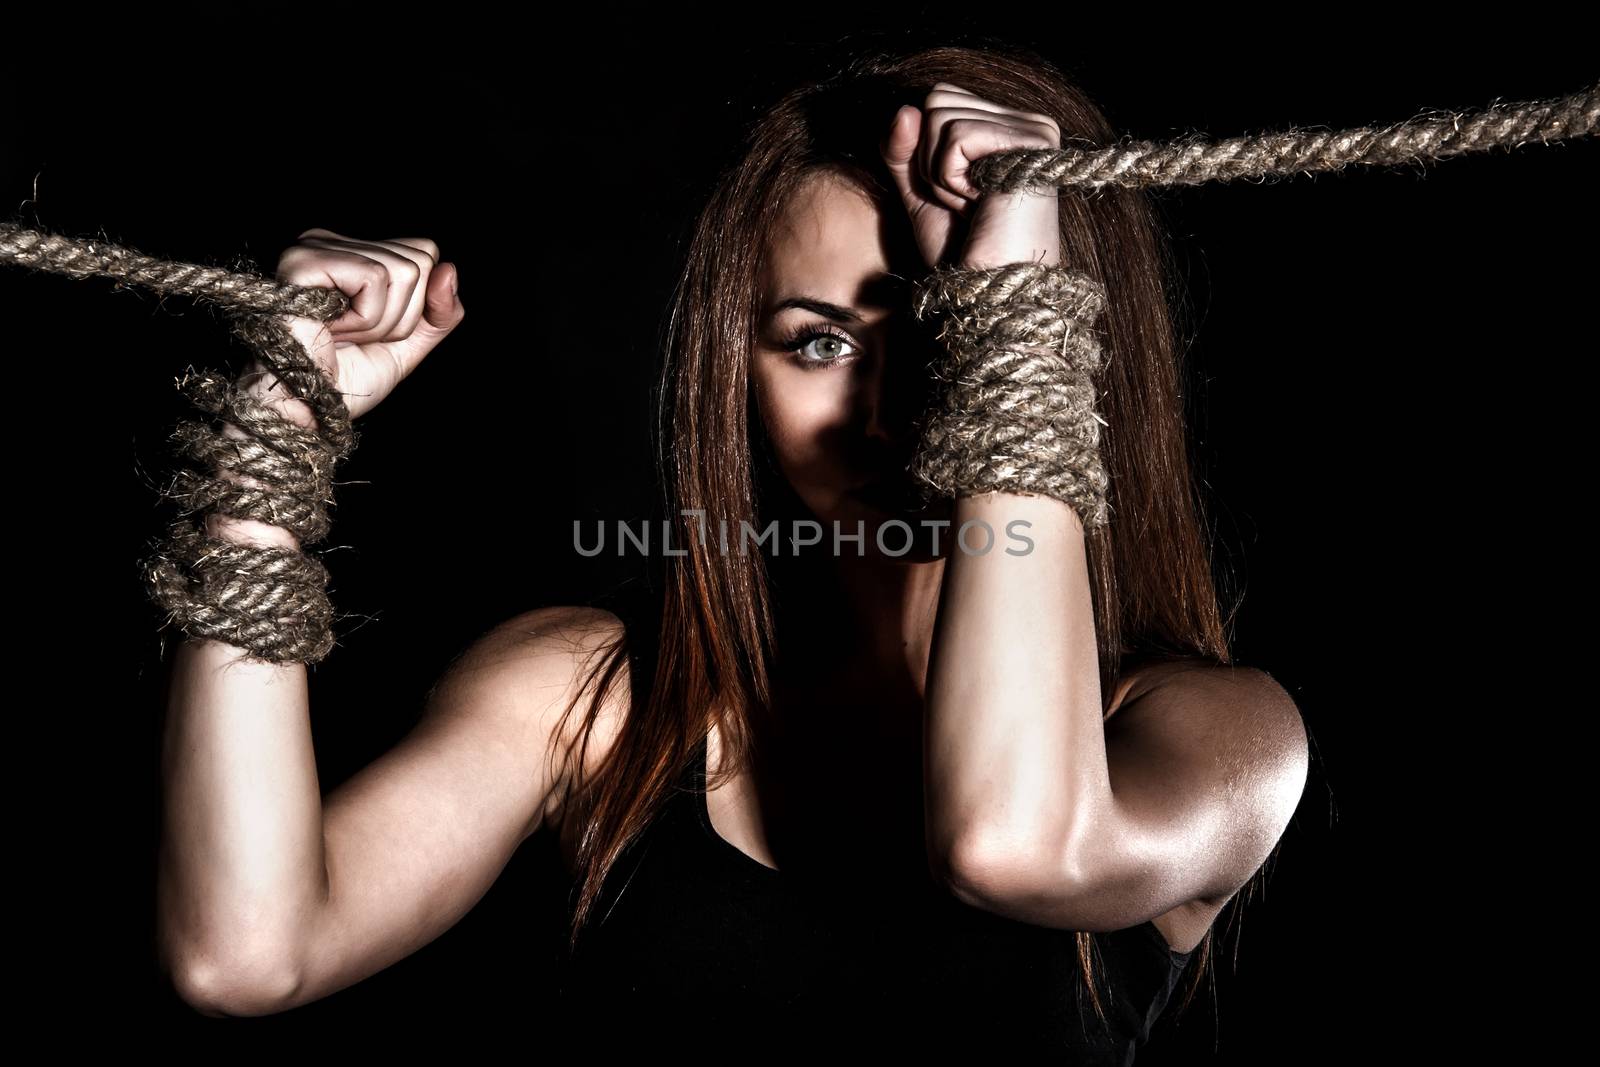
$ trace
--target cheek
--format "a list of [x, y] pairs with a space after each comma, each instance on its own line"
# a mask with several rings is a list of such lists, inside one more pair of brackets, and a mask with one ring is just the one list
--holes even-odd
[[777, 453], [793, 474], [832, 466], [837, 449], [835, 441], [847, 418], [848, 393], [843, 375], [826, 371], [808, 372], [794, 368], [771, 368], [761, 371], [758, 378], [758, 400], [763, 421]]

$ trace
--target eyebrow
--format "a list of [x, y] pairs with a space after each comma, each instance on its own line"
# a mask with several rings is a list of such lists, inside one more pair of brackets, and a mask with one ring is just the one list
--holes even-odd
[[854, 309], [807, 296], [796, 296], [781, 300], [772, 307], [770, 314], [774, 315], [786, 309], [795, 308], [810, 311], [834, 321], [860, 324], [864, 322], [863, 317]]

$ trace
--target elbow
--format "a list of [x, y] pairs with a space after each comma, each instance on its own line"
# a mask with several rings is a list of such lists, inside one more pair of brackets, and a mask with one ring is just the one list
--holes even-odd
[[168, 953], [165, 970], [173, 991], [181, 1001], [199, 1014], [219, 1018], [264, 1016], [287, 1010], [297, 1002], [303, 982], [297, 970], [284, 964], [279, 956], [253, 960], [208, 953]]
[[1069, 859], [1070, 850], [1047, 847], [1028, 836], [1011, 834], [969, 834], [942, 852], [934, 868], [941, 886], [962, 903], [998, 914], [1019, 917], [1037, 915], [1040, 906], [1058, 910], [1075, 898], [1076, 887], [1083, 884]]

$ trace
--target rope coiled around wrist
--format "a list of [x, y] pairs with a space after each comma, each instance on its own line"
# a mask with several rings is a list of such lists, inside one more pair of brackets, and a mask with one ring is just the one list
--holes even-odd
[[[178, 458], [191, 464], [179, 470], [165, 496], [177, 504], [180, 516], [142, 567], [148, 595], [168, 614], [168, 623], [190, 637], [215, 639], [244, 649], [255, 658], [271, 663], [320, 662], [334, 647], [328, 570], [304, 549], [327, 536], [335, 468], [354, 448], [358, 439], [343, 399], [281, 320], [265, 314], [245, 314], [233, 319], [233, 328], [292, 395], [306, 401], [317, 418], [317, 430], [303, 427], [249, 389], [244, 376], [231, 380], [215, 373], [190, 371], [178, 386], [208, 419], [182, 421], [171, 435]], [[300, 551], [213, 537], [205, 529], [208, 514], [256, 520], [286, 529], [299, 541]], [[227, 435], [222, 425], [233, 424], [242, 436]]]
[[[214, 639], [243, 648], [250, 657], [277, 664], [320, 662], [335, 645], [326, 567], [304, 549], [327, 536], [334, 468], [356, 448], [357, 436], [348, 407], [331, 376], [319, 367], [289, 328], [285, 317], [300, 316], [326, 323], [342, 316], [351, 303], [338, 289], [299, 286], [263, 276], [254, 270], [164, 260], [100, 239], [67, 237], [0, 221], [0, 262], [81, 279], [103, 277], [163, 295], [184, 295], [225, 310], [232, 331], [288, 396], [305, 402], [315, 419], [315, 430], [301, 425], [249, 388], [249, 374], [233, 380], [213, 372], [189, 370], [176, 384], [204, 417], [180, 422], [171, 435], [181, 466], [163, 496], [176, 504], [179, 515], [140, 566], [148, 596], [167, 613], [167, 623], [189, 637]], [[286, 529], [298, 540], [298, 550], [218, 538], [206, 532], [209, 514], [251, 519]], [[241, 436], [223, 430], [230, 423]]]
[[[290, 395], [305, 400], [317, 419], [316, 431], [300, 425], [249, 390], [243, 378], [230, 380], [210, 372], [189, 372], [178, 385], [207, 419], [182, 421], [172, 434], [178, 457], [192, 464], [180, 470], [165, 495], [177, 503], [180, 516], [143, 567], [149, 596], [168, 613], [168, 622], [190, 637], [215, 639], [246, 649], [251, 656], [271, 663], [320, 662], [335, 646], [326, 566], [303, 550], [327, 536], [334, 469], [354, 448], [358, 439], [343, 398], [281, 319], [262, 312], [235, 315], [231, 327]], [[284, 528], [298, 539], [300, 551], [213, 537], [205, 528], [208, 514], [255, 520]], [[243, 436], [228, 436], [222, 425], [233, 424]]]
[[1099, 448], [1103, 421], [1096, 409], [1095, 376], [1104, 362], [1095, 326], [1107, 303], [1103, 286], [1082, 272], [1034, 263], [1018, 263], [994, 268], [939, 267], [913, 287], [913, 312], [918, 321], [937, 320], [944, 352], [928, 369], [939, 384], [936, 400], [919, 424], [919, 441], [908, 471], [928, 493], [949, 497], [989, 492], [1011, 492], [1051, 496], [1072, 506], [1087, 531], [1109, 522], [1109, 480]]
[[[995, 152], [974, 162], [967, 177], [979, 190], [1145, 188], [1337, 172], [1351, 165], [1394, 166], [1489, 150], [1593, 136], [1600, 127], [1600, 84], [1556, 99], [1493, 104], [1476, 112], [1433, 112], [1383, 127], [1296, 130], [1216, 140], [1194, 133], [1164, 142], [1132, 141]], [[1046, 358], [1032, 342], [1018, 340], [963, 362], [957, 351], [939, 372], [951, 384], [924, 437], [915, 471], [930, 492], [960, 492], [989, 487], [1048, 493], [1076, 503], [1088, 527], [1105, 521], [1105, 480], [1097, 451], [1099, 416], [1093, 413], [1093, 359], [1085, 349], [1093, 330], [1079, 322], [1062, 332], [1059, 362]], [[349, 300], [338, 290], [290, 285], [251, 272], [160, 259], [95, 238], [68, 237], [0, 220], [0, 262], [82, 279], [104, 277], [164, 295], [185, 295], [259, 318], [242, 320], [247, 338], [294, 394], [310, 402], [332, 452], [292, 435], [273, 436], [271, 420], [254, 422], [254, 434], [278, 455], [300, 458], [301, 475], [269, 474], [284, 479], [250, 499], [241, 491], [215, 487], [205, 475], [184, 478], [174, 489], [192, 507], [267, 508], [270, 522], [300, 522], [313, 541], [325, 529], [323, 475], [349, 447], [338, 443], [350, 420], [342, 400], [292, 338], [273, 337], [269, 315], [286, 314], [331, 321], [346, 310]], [[320, 659], [332, 642], [320, 624], [324, 574], [267, 550], [208, 540], [200, 524], [178, 524], [149, 572], [153, 594], [185, 632], [227, 640], [277, 662]], [[236, 454], [240, 472], [271, 455], [213, 444], [209, 434], [186, 430], [191, 458], [213, 466]], [[957, 346], [968, 350], [984, 319], [980, 314], [946, 330]], [[236, 401], [213, 414], [249, 420], [248, 406]], [[293, 621], [293, 634], [271, 637], [282, 617]], [[997, 423], [998, 413], [1016, 413], [1015, 425]], [[301, 507], [295, 485], [314, 503]], [[946, 292], [936, 280], [927, 292]]]

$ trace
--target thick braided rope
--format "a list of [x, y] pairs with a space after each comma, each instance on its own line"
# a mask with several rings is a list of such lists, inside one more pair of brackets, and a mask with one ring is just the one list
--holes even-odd
[[[909, 471], [925, 496], [1004, 491], [1051, 495], [1072, 505], [1087, 531], [1109, 523], [1108, 477], [1099, 448], [1102, 419], [1096, 411], [1094, 378], [1102, 359], [1094, 325], [1106, 302], [1102, 289], [1085, 275], [1026, 263], [987, 271], [939, 269], [917, 286], [913, 307], [918, 318], [940, 317], [947, 356], [930, 368], [944, 390], [920, 424], [918, 446]], [[1394, 165], [1523, 143], [1592, 135], [1600, 122], [1600, 86], [1558, 100], [1493, 106], [1483, 112], [1432, 114], [1385, 127], [1338, 132], [1300, 130], [1217, 141], [1191, 136], [1163, 144], [1127, 141], [1115, 146], [1001, 152], [982, 157], [968, 171], [973, 184], [986, 191], [1052, 191], [1059, 187], [1163, 186], [1342, 169], [1352, 163]]]
[[1102, 364], [1102, 348], [1094, 327], [1107, 302], [1103, 287], [1083, 273], [1036, 263], [1017, 263], [995, 268], [940, 267], [913, 287], [913, 312], [919, 321], [937, 319], [944, 354], [928, 368], [940, 384], [936, 402], [923, 417], [909, 473], [928, 492], [944, 496], [1001, 491], [1051, 496], [1072, 506], [1087, 531], [1109, 522], [1108, 477], [1099, 449], [1102, 420], [1096, 410], [1094, 376]]
[[[250, 273], [157, 259], [102, 241], [65, 238], [0, 223], [0, 257], [18, 265], [79, 278], [109, 277], [163, 294], [182, 294], [226, 308], [232, 330], [289, 395], [305, 401], [315, 415], [317, 430], [305, 428], [247, 389], [245, 381], [191, 369], [176, 384], [205, 417], [181, 421], [171, 435], [181, 467], [163, 495], [176, 504], [179, 516], [142, 566], [147, 593], [167, 614], [167, 624], [194, 638], [212, 638], [244, 649], [252, 656], [270, 663], [319, 662], [335, 642], [326, 567], [302, 549], [326, 537], [335, 466], [356, 446], [357, 437], [344, 399], [279, 316], [296, 315], [327, 321], [342, 315], [349, 301], [337, 290], [292, 286]], [[257, 520], [284, 528], [298, 539], [300, 551], [213, 537], [205, 529], [210, 514]], [[241, 431], [238, 437], [223, 431], [227, 423]]]
[[348, 299], [338, 290], [290, 285], [247, 272], [159, 259], [102, 240], [67, 237], [29, 228], [10, 222], [0, 222], [0, 262], [46, 271], [80, 279], [104, 277], [161, 294], [187, 295], [238, 312], [273, 312], [327, 321], [338, 317], [348, 308]]
[[[345, 312], [349, 301], [336, 290], [291, 286], [247, 272], [161, 260], [104, 241], [60, 236], [0, 221], [0, 262], [82, 278], [105, 277], [165, 294], [185, 294], [237, 312], [240, 333], [293, 394], [307, 401], [317, 416], [325, 450], [283, 428], [276, 436], [266, 428], [282, 423], [268, 414], [252, 422], [247, 402], [218, 399], [222, 387], [194, 378], [197, 402], [216, 406], [213, 415], [243, 420], [267, 452], [209, 443], [201, 431], [179, 429], [180, 448], [214, 466], [236, 456], [236, 469], [266, 484], [255, 495], [187, 475], [174, 485], [181, 504], [236, 509], [235, 514], [268, 515], [317, 538], [326, 527], [320, 509], [328, 464], [348, 452], [355, 440], [342, 399], [288, 332], [268, 325], [272, 314], [300, 315], [327, 322]], [[1490, 149], [1593, 135], [1600, 124], [1600, 85], [1560, 99], [1493, 105], [1478, 113], [1430, 113], [1392, 126], [1334, 131], [1296, 130], [1210, 142], [1196, 134], [1170, 141], [993, 153], [975, 162], [968, 176], [979, 190], [1166, 186], [1338, 170], [1351, 164], [1396, 165]], [[985, 479], [1018, 479], [1078, 499], [1089, 522], [1101, 522], [1103, 473], [1097, 474], [1088, 451], [1093, 394], [1081, 330], [1050, 326], [1052, 315], [1037, 309], [995, 317], [997, 325], [1027, 319], [1047, 330], [1062, 329], [1060, 377], [1048, 385], [1024, 353], [1044, 358], [1032, 343], [989, 349], [954, 384], [931, 424], [922, 482], [953, 485]], [[265, 659], [313, 661], [326, 653], [330, 640], [320, 628], [322, 574], [268, 550], [208, 539], [198, 524], [177, 527], [150, 570], [152, 593], [179, 627], [239, 642]], [[1076, 447], [1081, 470], [1076, 478], [996, 466], [1002, 446], [1021, 456], [1029, 443], [1043, 443], [1064, 465]], [[960, 423], [963, 413], [1002, 403], [1033, 422], [1007, 436]], [[958, 344], [983, 317], [976, 312], [948, 333]], [[964, 291], [959, 286], [930, 305], [945, 306]]]
[[[205, 534], [205, 515], [214, 514], [259, 520], [289, 530], [303, 547], [321, 540], [330, 529], [326, 508], [331, 499], [334, 468], [354, 447], [357, 439], [341, 398], [330, 388], [290, 390], [318, 401], [320, 433], [300, 426], [248, 391], [242, 382], [192, 370], [178, 383], [181, 390], [211, 419], [182, 421], [172, 434], [177, 456], [193, 465], [180, 469], [165, 496], [176, 502], [181, 517], [144, 566], [147, 589], [177, 628], [192, 638], [213, 638], [248, 650], [259, 659], [277, 663], [321, 661], [333, 648], [332, 607], [326, 592], [329, 575], [321, 562], [301, 551], [241, 544]], [[253, 314], [235, 320], [235, 329], [259, 355], [270, 352], [274, 363], [289, 373], [286, 384], [321, 372], [299, 364], [303, 349], [280, 321], [269, 316]], [[235, 425], [244, 435], [231, 437], [221, 430], [223, 423]]]
[[[290, 393], [307, 401], [317, 418], [317, 431], [299, 425], [247, 390], [242, 380], [228, 380], [209, 372], [189, 372], [178, 386], [209, 419], [182, 421], [172, 434], [178, 456], [192, 465], [180, 469], [166, 495], [177, 503], [180, 516], [144, 567], [147, 590], [178, 630], [193, 638], [211, 638], [246, 649], [252, 656], [271, 663], [320, 662], [334, 647], [333, 609], [326, 591], [329, 575], [322, 563], [303, 550], [326, 536], [335, 468], [356, 445], [356, 435], [344, 400], [279, 317], [251, 311], [233, 318], [232, 327]], [[207, 514], [259, 520], [289, 530], [302, 547], [297, 551], [209, 536], [204, 528]], [[224, 423], [239, 428], [241, 437], [223, 432]]]
[[1384, 127], [1361, 127], [1338, 131], [1299, 129], [1212, 141], [1200, 133], [1162, 142], [1126, 139], [1118, 144], [995, 152], [974, 162], [968, 176], [979, 189], [1005, 191], [1067, 187], [1159, 187], [1337, 171], [1349, 165], [1397, 166], [1492, 149], [1595, 135], [1600, 126], [1600, 84], [1562, 98], [1519, 103], [1497, 103], [1477, 112], [1426, 112], [1414, 118]]

